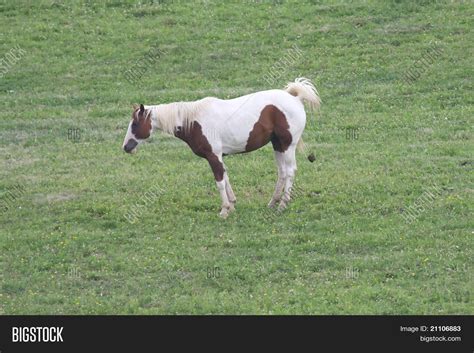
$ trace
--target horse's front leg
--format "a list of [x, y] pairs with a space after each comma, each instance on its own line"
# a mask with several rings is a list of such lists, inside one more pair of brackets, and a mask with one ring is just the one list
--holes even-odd
[[207, 156], [206, 158], [213, 172], [216, 182], [217, 187], [221, 196], [222, 202], [221, 210], [219, 214], [222, 218], [226, 218], [231, 210], [231, 204], [228, 198], [226, 188], [226, 180], [224, 176], [225, 172], [224, 166], [222, 161], [222, 157], [220, 154], [219, 156], [212, 153]]
[[231, 211], [235, 210], [235, 208], [236, 198], [230, 183], [227, 171], [225, 169], [224, 174], [224, 176], [226, 192], [228, 199], [230, 203], [230, 209]]
[[227, 193], [225, 187], [225, 180], [220, 180], [222, 181], [216, 181], [216, 184], [220, 194], [222, 200], [222, 204], [220, 214], [219, 212], [220, 217], [225, 218], [227, 218], [228, 215], [233, 208], [233, 204], [229, 202], [227, 195]]

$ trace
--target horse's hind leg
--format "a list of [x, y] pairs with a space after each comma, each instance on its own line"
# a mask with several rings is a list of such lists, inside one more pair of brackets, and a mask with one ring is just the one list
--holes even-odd
[[[271, 139], [278, 167], [278, 180], [276, 185], [274, 194], [268, 206], [272, 207], [279, 201], [278, 210], [282, 210], [286, 207], [290, 200], [290, 195], [296, 168], [296, 158], [295, 154], [297, 142], [298, 142], [304, 129], [305, 121], [304, 109], [299, 112], [297, 112], [289, 119], [280, 111], [275, 112], [273, 121], [274, 123]], [[293, 126], [292, 131], [290, 129], [290, 121]]]
[[285, 175], [284, 187], [284, 191], [278, 209], [281, 210], [285, 209], [290, 201], [291, 197], [291, 192], [295, 175], [296, 169], [297, 169], [295, 152], [296, 150], [296, 145], [291, 145], [288, 149], [283, 155]]
[[285, 182], [285, 178], [284, 157], [284, 153], [276, 151], [274, 151], [275, 158], [277, 165], [278, 177], [274, 192], [272, 197], [268, 205], [268, 207], [272, 208], [280, 201], [282, 194]]

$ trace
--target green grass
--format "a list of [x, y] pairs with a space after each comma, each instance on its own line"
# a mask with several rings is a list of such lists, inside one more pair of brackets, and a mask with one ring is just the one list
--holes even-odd
[[[0, 213], [0, 312], [6, 314], [159, 314], [163, 313], [354, 314], [473, 314], [472, 128], [473, 104], [472, 68], [474, 7], [470, 1], [356, 1], [294, 2], [248, 1], [239, 4], [204, 1], [194, 5], [179, 1], [110, 1], [102, 2], [8, 1], [0, 4], [0, 59], [17, 44], [27, 52], [0, 80], [0, 201], [4, 202], [12, 186], [19, 183], [25, 190]], [[213, 96], [226, 98], [280, 86], [300, 75], [314, 80], [324, 105], [309, 123], [303, 137], [317, 161], [309, 163], [303, 153], [298, 155], [297, 185], [302, 192], [282, 215], [267, 222], [265, 210], [277, 178], [271, 145], [250, 154], [227, 157], [226, 162], [238, 201], [237, 210], [225, 221], [218, 217], [220, 200], [207, 162], [194, 155], [184, 143], [158, 133], [133, 157], [120, 151], [133, 103], [154, 104]], [[127, 82], [124, 72], [154, 47], [167, 52], [135, 83]], [[272, 87], [263, 79], [270, 69], [295, 43], [305, 54], [286, 68]], [[406, 223], [402, 215], [434, 183], [443, 190], [412, 223]], [[443, 50], [412, 85], [404, 82], [403, 77], [434, 43]], [[164, 189], [132, 226], [123, 216], [153, 185]], [[68, 129], [80, 129], [80, 139], [75, 142], [68, 139]], [[346, 128], [356, 128], [358, 139], [346, 139]]]

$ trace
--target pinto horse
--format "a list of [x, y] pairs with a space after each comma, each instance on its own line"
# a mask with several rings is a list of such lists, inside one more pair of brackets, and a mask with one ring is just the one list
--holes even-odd
[[306, 122], [306, 115], [303, 102], [307, 102], [312, 109], [320, 106], [320, 99], [316, 89], [309, 79], [299, 78], [285, 86], [285, 90], [266, 90], [228, 100], [209, 97], [193, 102], [179, 102], [156, 105], [135, 106], [123, 144], [124, 151], [128, 153], [135, 152], [138, 145], [150, 136], [153, 131], [157, 129], [172, 135], [186, 142], [195, 154], [207, 160], [213, 172], [222, 201], [220, 216], [226, 218], [230, 212], [234, 210], [236, 199], [229, 180], [228, 174], [223, 162], [223, 156], [239, 153], [251, 152], [264, 146], [271, 141], [278, 169], [278, 178], [273, 195], [268, 205], [273, 208], [278, 204], [278, 210], [284, 209], [290, 201], [292, 186], [297, 168], [295, 153], [297, 146], [302, 147], [302, 135]]

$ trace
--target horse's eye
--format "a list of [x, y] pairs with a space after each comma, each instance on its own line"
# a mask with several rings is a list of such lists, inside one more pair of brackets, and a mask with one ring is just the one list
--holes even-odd
[[138, 127], [138, 123], [134, 122], [132, 124], [132, 128], [134, 128]]

